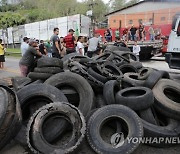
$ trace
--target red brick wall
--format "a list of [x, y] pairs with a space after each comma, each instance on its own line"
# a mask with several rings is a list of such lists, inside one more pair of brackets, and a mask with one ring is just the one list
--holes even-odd
[[172, 19], [174, 15], [178, 12], [180, 12], [180, 7], [176, 7], [178, 8], [164, 9], [163, 9], [155, 11], [143, 12], [131, 14], [120, 14], [112, 15], [108, 18], [109, 26], [110, 27], [113, 29], [116, 29], [120, 27], [120, 19], [121, 21], [121, 28], [127, 27], [131, 27], [129, 26], [133, 25], [128, 22], [132, 19], [134, 27], [135, 26], [139, 26], [139, 19], [142, 19], [143, 23], [145, 23], [145, 24], [149, 22], [150, 21], [148, 20], [153, 18], [153, 12], [154, 14], [154, 25], [161, 25], [170, 24], [172, 23]]

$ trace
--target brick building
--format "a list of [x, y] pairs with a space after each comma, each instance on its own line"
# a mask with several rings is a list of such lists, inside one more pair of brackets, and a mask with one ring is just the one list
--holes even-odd
[[106, 15], [108, 18], [108, 27], [109, 27], [113, 29], [129, 27], [132, 25], [137, 26], [140, 24], [138, 23], [142, 23], [145, 25], [150, 25], [151, 23], [155, 25], [163, 26], [164, 25], [171, 24], [173, 16], [178, 12], [180, 12], [180, 0], [146, 0], [142, 1], [139, 1], [141, 2], [135, 4], [121, 9], [110, 13]]

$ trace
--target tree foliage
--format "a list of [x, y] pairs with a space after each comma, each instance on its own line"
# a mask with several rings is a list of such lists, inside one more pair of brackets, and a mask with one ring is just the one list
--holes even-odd
[[24, 24], [26, 20], [25, 19], [25, 18], [20, 15], [21, 14], [8, 12], [6, 13], [0, 14], [0, 27], [4, 29], [8, 28], [6, 27], [11, 27], [19, 25]]
[[[76, 0], [19, 0], [20, 4], [14, 5], [7, 4], [7, 0], [1, 0], [0, 12], [2, 12], [0, 22], [0, 28], [19, 25], [20, 24], [28, 23], [38, 21], [64, 16], [78, 14], [82, 14], [86, 15], [87, 11], [92, 9], [93, 11], [93, 17], [97, 23], [98, 22], [102, 21], [105, 19], [104, 15], [110, 11], [116, 10], [121, 8], [128, 4], [129, 5], [135, 3], [140, 0], [132, 0], [128, 3], [124, 3], [127, 1], [125, 0], [113, 0], [111, 1], [111, 5], [106, 4], [101, 0], [85, 0], [81, 3]], [[110, 10], [110, 5], [112, 8], [112, 10]], [[95, 5], [90, 5], [90, 4], [94, 4]], [[7, 21], [4, 20], [6, 19]]]

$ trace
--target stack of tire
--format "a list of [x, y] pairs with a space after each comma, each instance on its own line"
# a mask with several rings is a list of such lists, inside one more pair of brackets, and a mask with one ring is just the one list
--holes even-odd
[[37, 79], [44, 81], [50, 77], [54, 74], [56, 74], [62, 72], [63, 72], [63, 63], [60, 59], [56, 58], [54, 58], [44, 57], [40, 59], [37, 62], [37, 67], [34, 68], [33, 72], [30, 72], [27, 76], [33, 80], [39, 80]]
[[[131, 153], [140, 146], [140, 142], [130, 142], [130, 139], [140, 139], [145, 136], [149, 141], [144, 143], [151, 146], [162, 147], [166, 147], [172, 145], [166, 142], [165, 137], [179, 137], [180, 133], [180, 109], [179, 105], [180, 91], [180, 84], [175, 80], [170, 79], [169, 73], [165, 71], [161, 71], [145, 67], [139, 62], [137, 62], [137, 57], [126, 49], [114, 47], [108, 47], [102, 55], [95, 57], [91, 59], [85, 56], [81, 56], [77, 54], [70, 54], [61, 59], [42, 58], [38, 60], [37, 67], [28, 75], [32, 79], [19, 77], [12, 79], [13, 87], [16, 92], [21, 108], [18, 109], [22, 111], [22, 121], [20, 131], [16, 131], [14, 140], [33, 153], [42, 153], [46, 154], [53, 153], [58, 153], [62, 154], [69, 153], [87, 153], [91, 154], [98, 153], [108, 154]], [[46, 68], [48, 68], [49, 77], [41, 78], [37, 73], [43, 73], [47, 74]], [[61, 72], [51, 72], [49, 68], [61, 68]], [[152, 142], [154, 139], [161, 139], [161, 142]], [[31, 73], [35, 73], [35, 77], [31, 77]]]
[[1, 149], [5, 146], [11, 141], [13, 137], [15, 137], [17, 133], [18, 133], [21, 126], [22, 117], [21, 112], [20, 106], [16, 95], [11, 89], [6, 86], [0, 85], [0, 106], [1, 104], [0, 111], [0, 149]]

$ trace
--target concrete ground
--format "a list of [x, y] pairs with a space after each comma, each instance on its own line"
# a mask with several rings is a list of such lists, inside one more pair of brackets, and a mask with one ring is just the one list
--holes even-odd
[[[145, 145], [140, 145], [136, 151], [133, 154], [173, 154], [179, 154], [180, 152], [180, 145], [176, 145], [172, 147], [166, 148], [168, 147], [162, 148], [156, 148]], [[0, 79], [8, 78], [11, 77], [16, 76], [20, 76], [19, 68], [18, 65], [19, 59], [13, 58], [7, 58], [6, 61], [4, 70], [0, 70]], [[143, 61], [143, 66], [148, 67], [157, 68], [155, 69], [165, 70], [174, 73], [180, 74], [180, 70], [174, 70], [169, 68], [167, 64], [163, 61], [157, 61], [157, 57], [156, 60], [152, 60], [144, 62]], [[28, 150], [27, 152], [24, 148], [13, 141], [5, 147], [1, 152], [0, 150], [0, 154], [28, 154]], [[88, 145], [84, 144], [83, 144], [81, 148], [86, 150], [82, 150], [76, 154], [94, 154], [94, 152], [90, 149]]]

